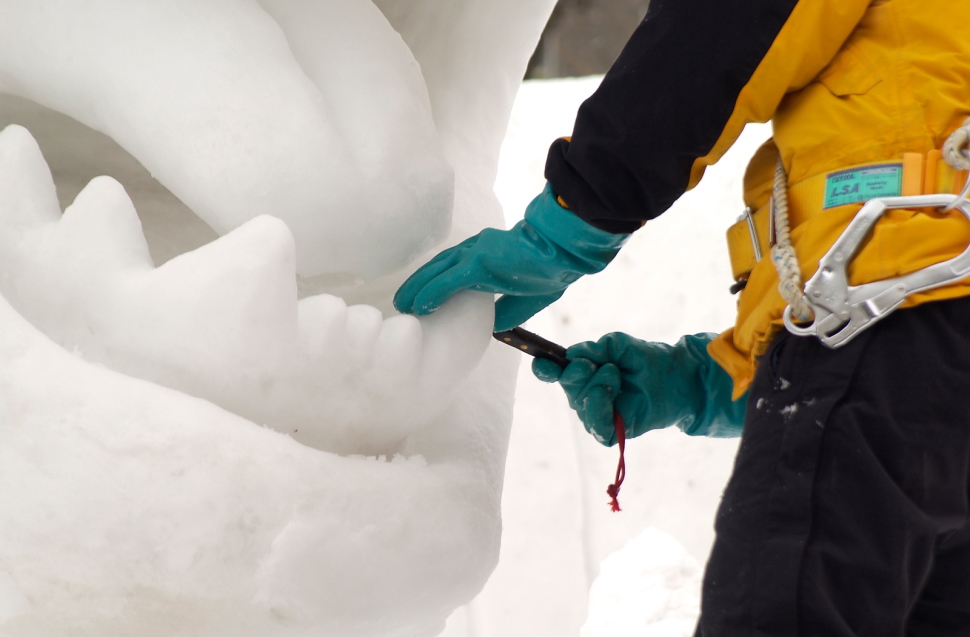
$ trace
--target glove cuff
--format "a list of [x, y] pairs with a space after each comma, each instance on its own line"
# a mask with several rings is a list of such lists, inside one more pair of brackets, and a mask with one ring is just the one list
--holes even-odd
[[[699, 380], [698, 389], [703, 388], [703, 394], [697, 395], [693, 400], [681, 402], [681, 411], [690, 412], [690, 417], [677, 419], [676, 425], [688, 435], [714, 437], [737, 437], [741, 435], [746, 409], [747, 395], [736, 401], [732, 400], [733, 380], [711, 357], [707, 350], [707, 346], [717, 335], [710, 333], [684, 336], [674, 347], [673, 354], [679, 361], [679, 366], [686, 370], [690, 370], [691, 375]], [[688, 403], [693, 403], [692, 409], [688, 409]]]
[[541, 236], [575, 258], [588, 264], [586, 274], [600, 271], [611, 261], [631, 235], [627, 234], [615, 234], [596, 228], [584, 221], [561, 205], [548, 182], [542, 193], [533, 200], [527, 208], [524, 219]]

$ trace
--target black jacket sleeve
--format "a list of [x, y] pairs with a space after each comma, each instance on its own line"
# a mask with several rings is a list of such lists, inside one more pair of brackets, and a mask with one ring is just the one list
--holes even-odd
[[651, 0], [647, 14], [596, 91], [579, 109], [571, 140], [559, 139], [550, 148], [545, 173], [554, 190], [578, 216], [600, 229], [616, 233], [631, 232], [666, 210], [690, 187], [698, 158], [710, 155], [733, 114], [738, 98], [796, 7], [797, 0]]

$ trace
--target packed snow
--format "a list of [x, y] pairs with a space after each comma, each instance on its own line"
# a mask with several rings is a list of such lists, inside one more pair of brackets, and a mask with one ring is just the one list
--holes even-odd
[[[554, 3], [505, 0], [374, 0], [249, 0], [57, 3], [0, 0], [0, 334], [0, 595], [0, 636], [159, 636], [444, 635], [524, 636], [689, 635], [696, 609], [699, 568], [711, 540], [711, 520], [736, 444], [661, 431], [630, 444], [622, 514], [609, 514], [605, 493], [617, 456], [588, 438], [556, 387], [536, 382], [515, 353], [490, 340], [491, 304], [484, 294], [463, 294], [429, 318], [392, 316], [389, 298], [402, 279], [432, 253], [487, 226], [514, 222], [542, 184], [542, 162], [551, 139], [569, 133], [576, 107], [598, 79], [527, 83], [521, 89], [499, 166], [499, 149], [523, 68]], [[683, 333], [724, 329], [733, 312], [722, 235], [738, 209], [740, 164], [767, 133], [760, 126], [672, 212], [637, 235], [607, 272], [580, 282], [528, 327], [566, 345], [616, 329], [671, 343]]]

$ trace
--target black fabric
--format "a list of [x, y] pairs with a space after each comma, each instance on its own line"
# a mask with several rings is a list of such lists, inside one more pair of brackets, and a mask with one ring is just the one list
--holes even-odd
[[571, 141], [557, 140], [550, 149], [545, 174], [555, 191], [577, 215], [598, 228], [615, 233], [633, 232], [645, 221], [661, 214], [686, 190], [693, 161], [709, 154], [734, 110], [739, 93], [751, 77], [794, 8], [796, 0], [749, 0], [729, 3], [722, 0], [651, 0], [648, 12], [595, 93], [580, 107]]
[[839, 350], [828, 350], [815, 339], [781, 334], [763, 359], [750, 392], [746, 422], [734, 470], [716, 518], [716, 539], [705, 575], [697, 637], [953, 637], [970, 635], [970, 366], [970, 298], [931, 303], [895, 313]]

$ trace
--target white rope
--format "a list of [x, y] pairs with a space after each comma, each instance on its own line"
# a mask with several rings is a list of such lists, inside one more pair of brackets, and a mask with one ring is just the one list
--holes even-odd
[[[970, 146], [970, 117], [964, 121], [962, 126], [953, 131], [944, 143], [942, 151], [944, 159], [949, 166], [957, 170], [967, 170], [970, 166], [970, 155], [967, 150]], [[970, 173], [967, 180], [958, 196], [941, 210], [945, 212], [949, 211], [968, 200], [970, 193]]]
[[778, 289], [783, 299], [791, 306], [794, 317], [800, 321], [810, 321], [813, 315], [805, 300], [800, 269], [794, 247], [791, 245], [788, 215], [787, 178], [783, 163], [779, 156], [776, 166], [773, 191], [775, 242], [771, 249], [771, 256], [780, 280]]
[[957, 170], [965, 170], [970, 169], [970, 161], [967, 157], [967, 149], [970, 148], [970, 117], [963, 122], [962, 126], [953, 131], [944, 143], [942, 150], [942, 154], [944, 159], [948, 165]]

